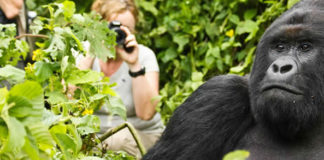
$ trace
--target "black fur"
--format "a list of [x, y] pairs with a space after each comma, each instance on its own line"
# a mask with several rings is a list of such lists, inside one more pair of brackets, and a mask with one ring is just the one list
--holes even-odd
[[245, 149], [250, 151], [252, 160], [277, 159], [293, 160], [300, 159], [324, 159], [324, 107], [324, 0], [303, 0], [281, 16], [267, 29], [260, 41], [257, 48], [255, 61], [250, 78], [228, 75], [215, 77], [208, 81], [196, 90], [175, 112], [161, 138], [153, 148], [144, 156], [143, 160], [220, 160], [227, 152], [237, 149]]
[[252, 117], [249, 106], [248, 87], [247, 81], [245, 78], [232, 75], [215, 77], [208, 81], [200, 87], [179, 107], [176, 110], [160, 140], [143, 159], [160, 160], [172, 160], [176, 159], [187, 160], [193, 159], [194, 160], [221, 159], [222, 155], [232, 149], [235, 145], [237, 141], [252, 123]]

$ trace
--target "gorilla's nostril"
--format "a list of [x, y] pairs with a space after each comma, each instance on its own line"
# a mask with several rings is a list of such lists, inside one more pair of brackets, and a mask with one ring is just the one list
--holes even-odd
[[286, 65], [280, 68], [280, 73], [283, 74], [289, 72], [292, 68], [294, 66], [290, 65]]
[[277, 65], [275, 63], [273, 66], [273, 71], [274, 73], [278, 72], [279, 69]]

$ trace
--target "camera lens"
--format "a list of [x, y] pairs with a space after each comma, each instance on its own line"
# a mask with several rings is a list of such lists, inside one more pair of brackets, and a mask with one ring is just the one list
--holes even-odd
[[116, 39], [116, 43], [119, 45], [123, 45], [125, 41], [126, 35], [126, 33], [122, 30], [120, 29], [121, 23], [118, 21], [113, 21], [109, 23], [108, 28], [111, 30], [115, 31], [117, 34]]
[[118, 21], [113, 21], [109, 23], [108, 28], [113, 31], [117, 33], [116, 39], [116, 43], [121, 46], [123, 46], [123, 47], [127, 53], [131, 53], [134, 49], [134, 47], [126, 47], [125, 42], [126, 36], [127, 36], [125, 32], [124, 31], [120, 29], [121, 23]]
[[125, 43], [126, 33], [119, 28], [117, 28], [114, 30], [117, 34], [116, 39], [116, 43], [119, 45], [123, 45]]

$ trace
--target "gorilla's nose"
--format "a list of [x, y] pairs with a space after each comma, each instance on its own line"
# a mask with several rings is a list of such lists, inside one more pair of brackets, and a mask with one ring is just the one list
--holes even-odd
[[296, 62], [292, 59], [288, 57], [283, 57], [274, 61], [270, 66], [267, 71], [267, 76], [271, 79], [280, 80], [284, 80], [288, 79], [292, 76], [297, 73], [297, 66]]

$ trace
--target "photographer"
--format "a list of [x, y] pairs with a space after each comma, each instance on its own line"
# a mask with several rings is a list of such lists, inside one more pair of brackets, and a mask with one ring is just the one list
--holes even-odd
[[[116, 46], [116, 59], [109, 59], [105, 62], [96, 58], [94, 58], [88, 55], [80, 60], [78, 67], [81, 69], [88, 69], [90, 68], [97, 71], [103, 72], [105, 76], [110, 77], [110, 82], [118, 82], [114, 89], [120, 96], [127, 109], [127, 121], [135, 127], [141, 139], [141, 141], [146, 149], [150, 148], [159, 138], [164, 128], [163, 123], [162, 125], [160, 114], [155, 111], [155, 108], [158, 102], [156, 101], [152, 101], [152, 98], [158, 96], [159, 88], [159, 69], [155, 55], [151, 49], [137, 43], [134, 33], [137, 20], [137, 10], [133, 1], [134, 0], [96, 0], [92, 6], [92, 10], [97, 12], [106, 20], [111, 23], [110, 28], [114, 30], [118, 29], [124, 33], [125, 37], [123, 42], [118, 42], [116, 43], [124, 43]], [[123, 150], [136, 157], [140, 157], [140, 153], [136, 144], [130, 132], [126, 128], [121, 131], [108, 138], [104, 143], [107, 144], [107, 149], [112, 150]], [[101, 107], [101, 109], [95, 114], [99, 115], [101, 122], [101, 134], [108, 130], [124, 122], [120, 117], [114, 116], [111, 121], [105, 108], [106, 107]], [[121, 23], [120, 28], [118, 23]]]

